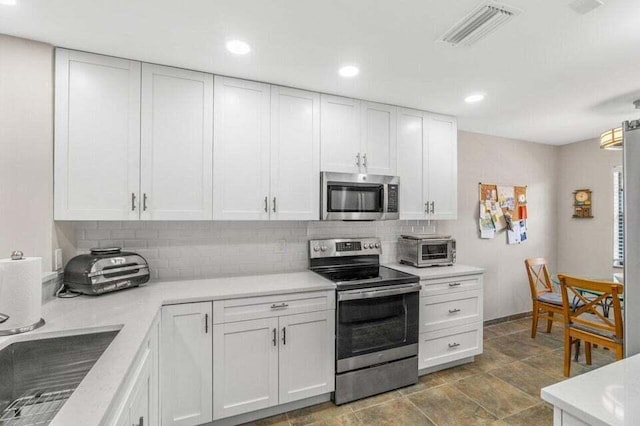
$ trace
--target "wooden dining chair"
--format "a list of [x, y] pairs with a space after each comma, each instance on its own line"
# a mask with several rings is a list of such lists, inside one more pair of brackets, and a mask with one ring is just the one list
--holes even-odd
[[[553, 321], [560, 321], [564, 312], [563, 307], [562, 296], [558, 293], [554, 293], [545, 258], [533, 258], [525, 259], [525, 265], [527, 272], [531, 293], [532, 303], [532, 324], [531, 337], [535, 339], [539, 318], [547, 319], [547, 333], [551, 332]], [[558, 316], [554, 317], [555, 312]]]
[[[618, 283], [594, 280], [559, 274], [562, 296], [564, 304], [565, 337], [564, 342], [565, 351], [564, 358], [564, 375], [569, 378], [570, 372], [571, 345], [578, 340], [585, 342], [585, 356], [587, 365], [591, 365], [591, 350], [592, 344], [601, 346], [614, 351], [617, 360], [623, 359], [623, 331], [622, 312], [620, 298], [623, 292], [623, 286]], [[613, 318], [608, 318], [602, 311], [602, 305], [609, 297], [613, 313]], [[572, 301], [578, 301], [579, 305], [573, 309], [569, 308]], [[589, 299], [582, 294], [584, 290], [589, 290], [591, 295]]]

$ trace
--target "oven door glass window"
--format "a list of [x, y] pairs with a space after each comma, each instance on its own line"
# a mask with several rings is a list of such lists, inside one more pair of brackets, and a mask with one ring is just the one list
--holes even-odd
[[375, 298], [340, 301], [338, 305], [337, 347], [338, 359], [342, 359], [417, 343], [418, 337], [418, 326], [419, 292]]
[[359, 186], [343, 184], [329, 184], [327, 188], [328, 193], [327, 206], [328, 212], [373, 212], [371, 213], [383, 212], [384, 205], [384, 185], [373, 185]]
[[448, 243], [444, 243], [440, 244], [421, 244], [421, 256], [422, 260], [447, 260], [449, 256]]

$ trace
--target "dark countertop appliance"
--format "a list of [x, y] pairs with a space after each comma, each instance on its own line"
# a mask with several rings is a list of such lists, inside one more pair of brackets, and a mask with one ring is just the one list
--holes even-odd
[[77, 256], [71, 259], [65, 266], [63, 282], [66, 287], [74, 292], [92, 295], [96, 295], [141, 285], [149, 281], [150, 277], [150, 271], [147, 261], [137, 253], [131, 252], [124, 252], [119, 248], [103, 248], [99, 249], [91, 249], [91, 253]]

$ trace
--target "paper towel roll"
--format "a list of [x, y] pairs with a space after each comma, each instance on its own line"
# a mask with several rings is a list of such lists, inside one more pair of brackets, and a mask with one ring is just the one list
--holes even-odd
[[20, 260], [0, 259], [0, 313], [10, 316], [8, 320], [0, 325], [0, 331], [8, 330], [28, 326], [36, 323], [41, 319], [42, 297], [42, 286], [41, 257], [28, 257]]

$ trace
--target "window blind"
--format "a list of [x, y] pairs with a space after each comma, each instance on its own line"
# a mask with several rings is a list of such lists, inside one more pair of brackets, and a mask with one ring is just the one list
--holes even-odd
[[613, 254], [614, 266], [623, 266], [624, 262], [624, 234], [623, 193], [623, 175], [621, 167], [615, 167], [613, 173], [613, 183], [614, 195], [613, 199], [614, 215], [614, 235]]

